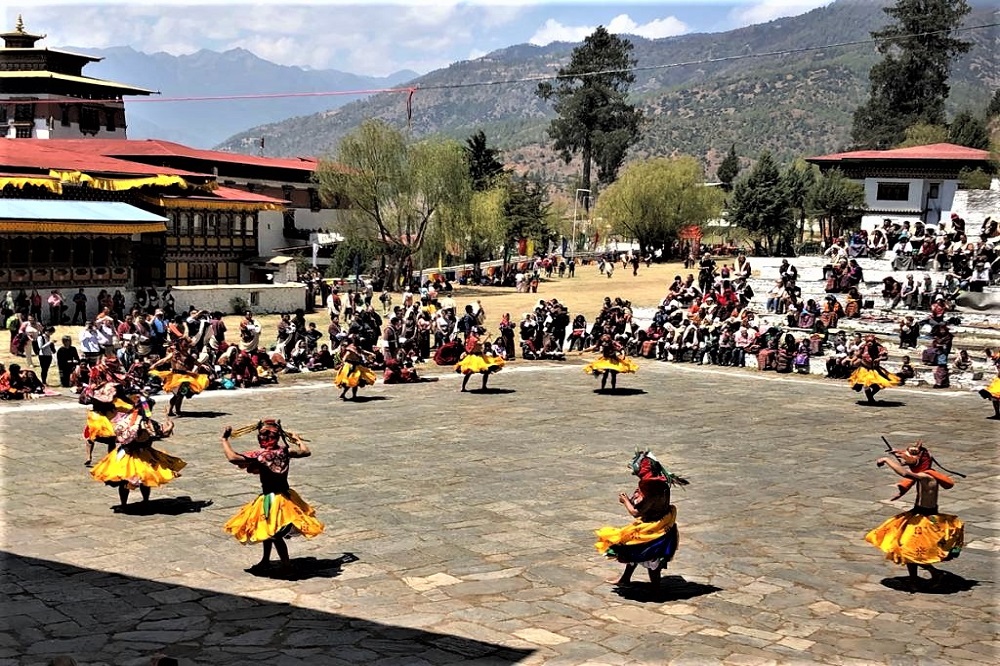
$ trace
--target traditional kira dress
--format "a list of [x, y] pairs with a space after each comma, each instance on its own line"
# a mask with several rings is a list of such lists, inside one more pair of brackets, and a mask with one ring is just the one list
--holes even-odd
[[150, 418], [141, 405], [126, 413], [121, 413], [113, 418], [117, 446], [92, 468], [91, 474], [94, 479], [111, 486], [125, 485], [131, 490], [144, 486], [152, 488], [166, 484], [176, 478], [187, 463], [181, 459], [152, 448], [154, 440], [171, 435], [171, 431], [162, 427]]
[[463, 375], [480, 374], [490, 374], [500, 371], [505, 365], [504, 359], [485, 352], [484, 347], [478, 335], [472, 333], [467, 340], [465, 346], [465, 354], [455, 366], [455, 372]]
[[583, 371], [596, 377], [601, 376], [604, 372], [623, 373], [636, 373], [638, 369], [638, 365], [622, 353], [621, 345], [612, 341], [602, 345], [601, 350], [601, 356], [597, 359], [584, 367]]
[[223, 529], [243, 544], [256, 543], [297, 534], [312, 538], [323, 532], [324, 525], [316, 519], [314, 509], [289, 487], [287, 479], [290, 458], [285, 448], [275, 447], [256, 450], [240, 454], [251, 460], [246, 467], [248, 473], [259, 474], [261, 482], [261, 494], [245, 506], [225, 524]]

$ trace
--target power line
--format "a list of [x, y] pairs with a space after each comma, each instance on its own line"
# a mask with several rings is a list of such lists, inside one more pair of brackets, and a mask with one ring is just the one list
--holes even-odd
[[[745, 53], [734, 55], [677, 62], [584, 72], [568, 76], [556, 74], [541, 74], [515, 78], [459, 83], [447, 83], [366, 89], [301, 92], [239, 94], [171, 97], [149, 97], [130, 99], [129, 103], [161, 103], [223, 101], [336, 96], [360, 96], [386, 93], [395, 94], [406, 93], [411, 100], [415, 93], [423, 91], [465, 89], [469, 88], [555, 81], [574, 78], [587, 78], [606, 75], [673, 69], [682, 67], [714, 64], [744, 60], [793, 55], [823, 50], [875, 44], [885, 40], [872, 39], [841, 42], [819, 46], [811, 46], [756, 53]], [[891, 41], [896, 42], [924, 37], [1000, 27], [1000, 22], [981, 25], [908, 34], [892, 37]], [[118, 98], [101, 100], [66, 97], [62, 98], [49, 98], [45, 101], [72, 102], [121, 102]]]

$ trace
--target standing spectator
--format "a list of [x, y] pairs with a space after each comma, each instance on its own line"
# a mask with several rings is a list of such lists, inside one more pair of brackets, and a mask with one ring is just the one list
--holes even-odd
[[48, 326], [38, 336], [36, 341], [37, 345], [37, 352], [40, 368], [40, 376], [42, 383], [47, 385], [47, 376], [51, 365], [54, 352], [54, 341], [52, 337], [55, 332], [55, 327]]
[[84, 288], [79, 288], [78, 293], [74, 295], [72, 300], [75, 308], [73, 316], [71, 320], [71, 325], [76, 325], [78, 316], [81, 324], [86, 324], [87, 320], [87, 316], [86, 312], [87, 308], [87, 297]]
[[33, 288], [29, 297], [29, 314], [35, 317], [37, 322], [40, 324], [42, 320], [42, 298], [37, 290]]
[[24, 354], [26, 361], [27, 368], [34, 369], [34, 356], [37, 352], [38, 348], [38, 338], [43, 332], [43, 328], [34, 315], [29, 315], [27, 319], [20, 327], [20, 332], [24, 337]]
[[88, 321], [79, 335], [80, 346], [83, 352], [84, 358], [88, 363], [93, 364], [99, 359], [102, 349], [96, 329], [93, 321]]
[[47, 300], [49, 311], [49, 325], [55, 326], [63, 324], [63, 313], [65, 309], [62, 295], [58, 289], [53, 289], [50, 294]]
[[60, 386], [67, 388], [71, 385], [70, 378], [73, 371], [80, 362], [80, 358], [76, 347], [73, 346], [71, 337], [67, 335], [61, 338], [62, 346], [56, 350], [56, 361], [59, 374]]

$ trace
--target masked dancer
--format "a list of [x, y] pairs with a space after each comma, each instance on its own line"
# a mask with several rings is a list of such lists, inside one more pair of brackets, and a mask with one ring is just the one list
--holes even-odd
[[[263, 549], [262, 560], [252, 567], [252, 571], [267, 569], [270, 565], [272, 546], [278, 553], [282, 567], [287, 568], [289, 564], [288, 550], [284, 540], [293, 534], [301, 534], [309, 539], [321, 533], [325, 526], [315, 518], [315, 511], [287, 484], [290, 459], [310, 457], [311, 452], [303, 438], [294, 432], [285, 431], [279, 421], [268, 419], [235, 430], [227, 427], [222, 436], [222, 448], [229, 462], [260, 478], [262, 492], [227, 522], [223, 529], [243, 544], [261, 542]], [[238, 454], [231, 448], [230, 439], [256, 431], [259, 449]]]
[[617, 388], [617, 374], [622, 373], [636, 373], [639, 366], [625, 355], [623, 346], [608, 334], [603, 334], [593, 346], [583, 350], [581, 353], [596, 351], [600, 351], [600, 357], [584, 367], [584, 372], [601, 378], [601, 391], [606, 390], [607, 381], [610, 375], [612, 391]]
[[859, 392], [863, 390], [869, 404], [876, 404], [875, 395], [882, 389], [901, 385], [902, 381], [899, 377], [883, 368], [881, 364], [888, 358], [888, 353], [886, 348], [878, 342], [874, 335], [867, 335], [854, 362], [855, 368], [849, 379], [849, 383], [854, 391]]
[[474, 326], [470, 330], [465, 343], [464, 352], [459, 361], [455, 366], [455, 372], [463, 375], [461, 391], [468, 392], [467, 385], [472, 375], [479, 373], [482, 377], [482, 391], [487, 390], [487, 384], [490, 375], [501, 370], [506, 363], [503, 359], [488, 352], [488, 339], [485, 335], [486, 329], [481, 326]]

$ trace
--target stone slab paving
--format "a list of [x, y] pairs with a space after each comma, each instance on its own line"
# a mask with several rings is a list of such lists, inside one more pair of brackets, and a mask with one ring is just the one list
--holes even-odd
[[[124, 515], [111, 511], [117, 493], [89, 479], [79, 439], [86, 408], [56, 399], [0, 407], [3, 521], [0, 620], [0, 664], [44, 664], [56, 654], [72, 654], [82, 664], [145, 664], [159, 651], [188, 664], [921, 664], [986, 664], [998, 662], [996, 586], [1000, 543], [997, 424], [985, 402], [970, 394], [894, 389], [882, 394], [890, 407], [861, 407], [845, 384], [642, 361], [639, 375], [621, 377], [621, 395], [598, 395], [576, 360], [559, 365], [517, 363], [490, 380], [496, 394], [460, 394], [454, 374], [436, 383], [368, 388], [365, 402], [341, 404], [329, 383], [313, 379], [273, 389], [202, 394], [188, 404], [196, 414], [178, 421], [177, 434], [160, 446], [190, 463], [180, 480], [154, 492], [150, 513]], [[243, 571], [259, 557], [258, 547], [242, 547], [222, 533], [221, 524], [256, 493], [255, 479], [225, 462], [217, 439], [225, 424], [241, 425], [271, 415], [311, 438], [315, 456], [292, 463], [291, 484], [316, 507], [328, 530], [314, 541], [292, 540], [289, 548], [304, 571], [295, 581], [255, 576]], [[907, 505], [888, 502], [895, 476], [872, 463], [881, 452], [880, 433], [897, 443], [923, 436], [944, 463], [969, 475], [941, 498], [942, 509], [966, 520], [968, 544], [960, 559], [947, 564], [950, 594], [911, 594], [892, 588], [903, 573], [863, 541], [864, 532]], [[618, 593], [605, 582], [620, 570], [593, 550], [593, 528], [627, 522], [616, 495], [635, 486], [625, 466], [635, 445], [645, 443], [692, 484], [675, 492], [681, 534], [680, 549], [658, 597], [642, 586]]]

